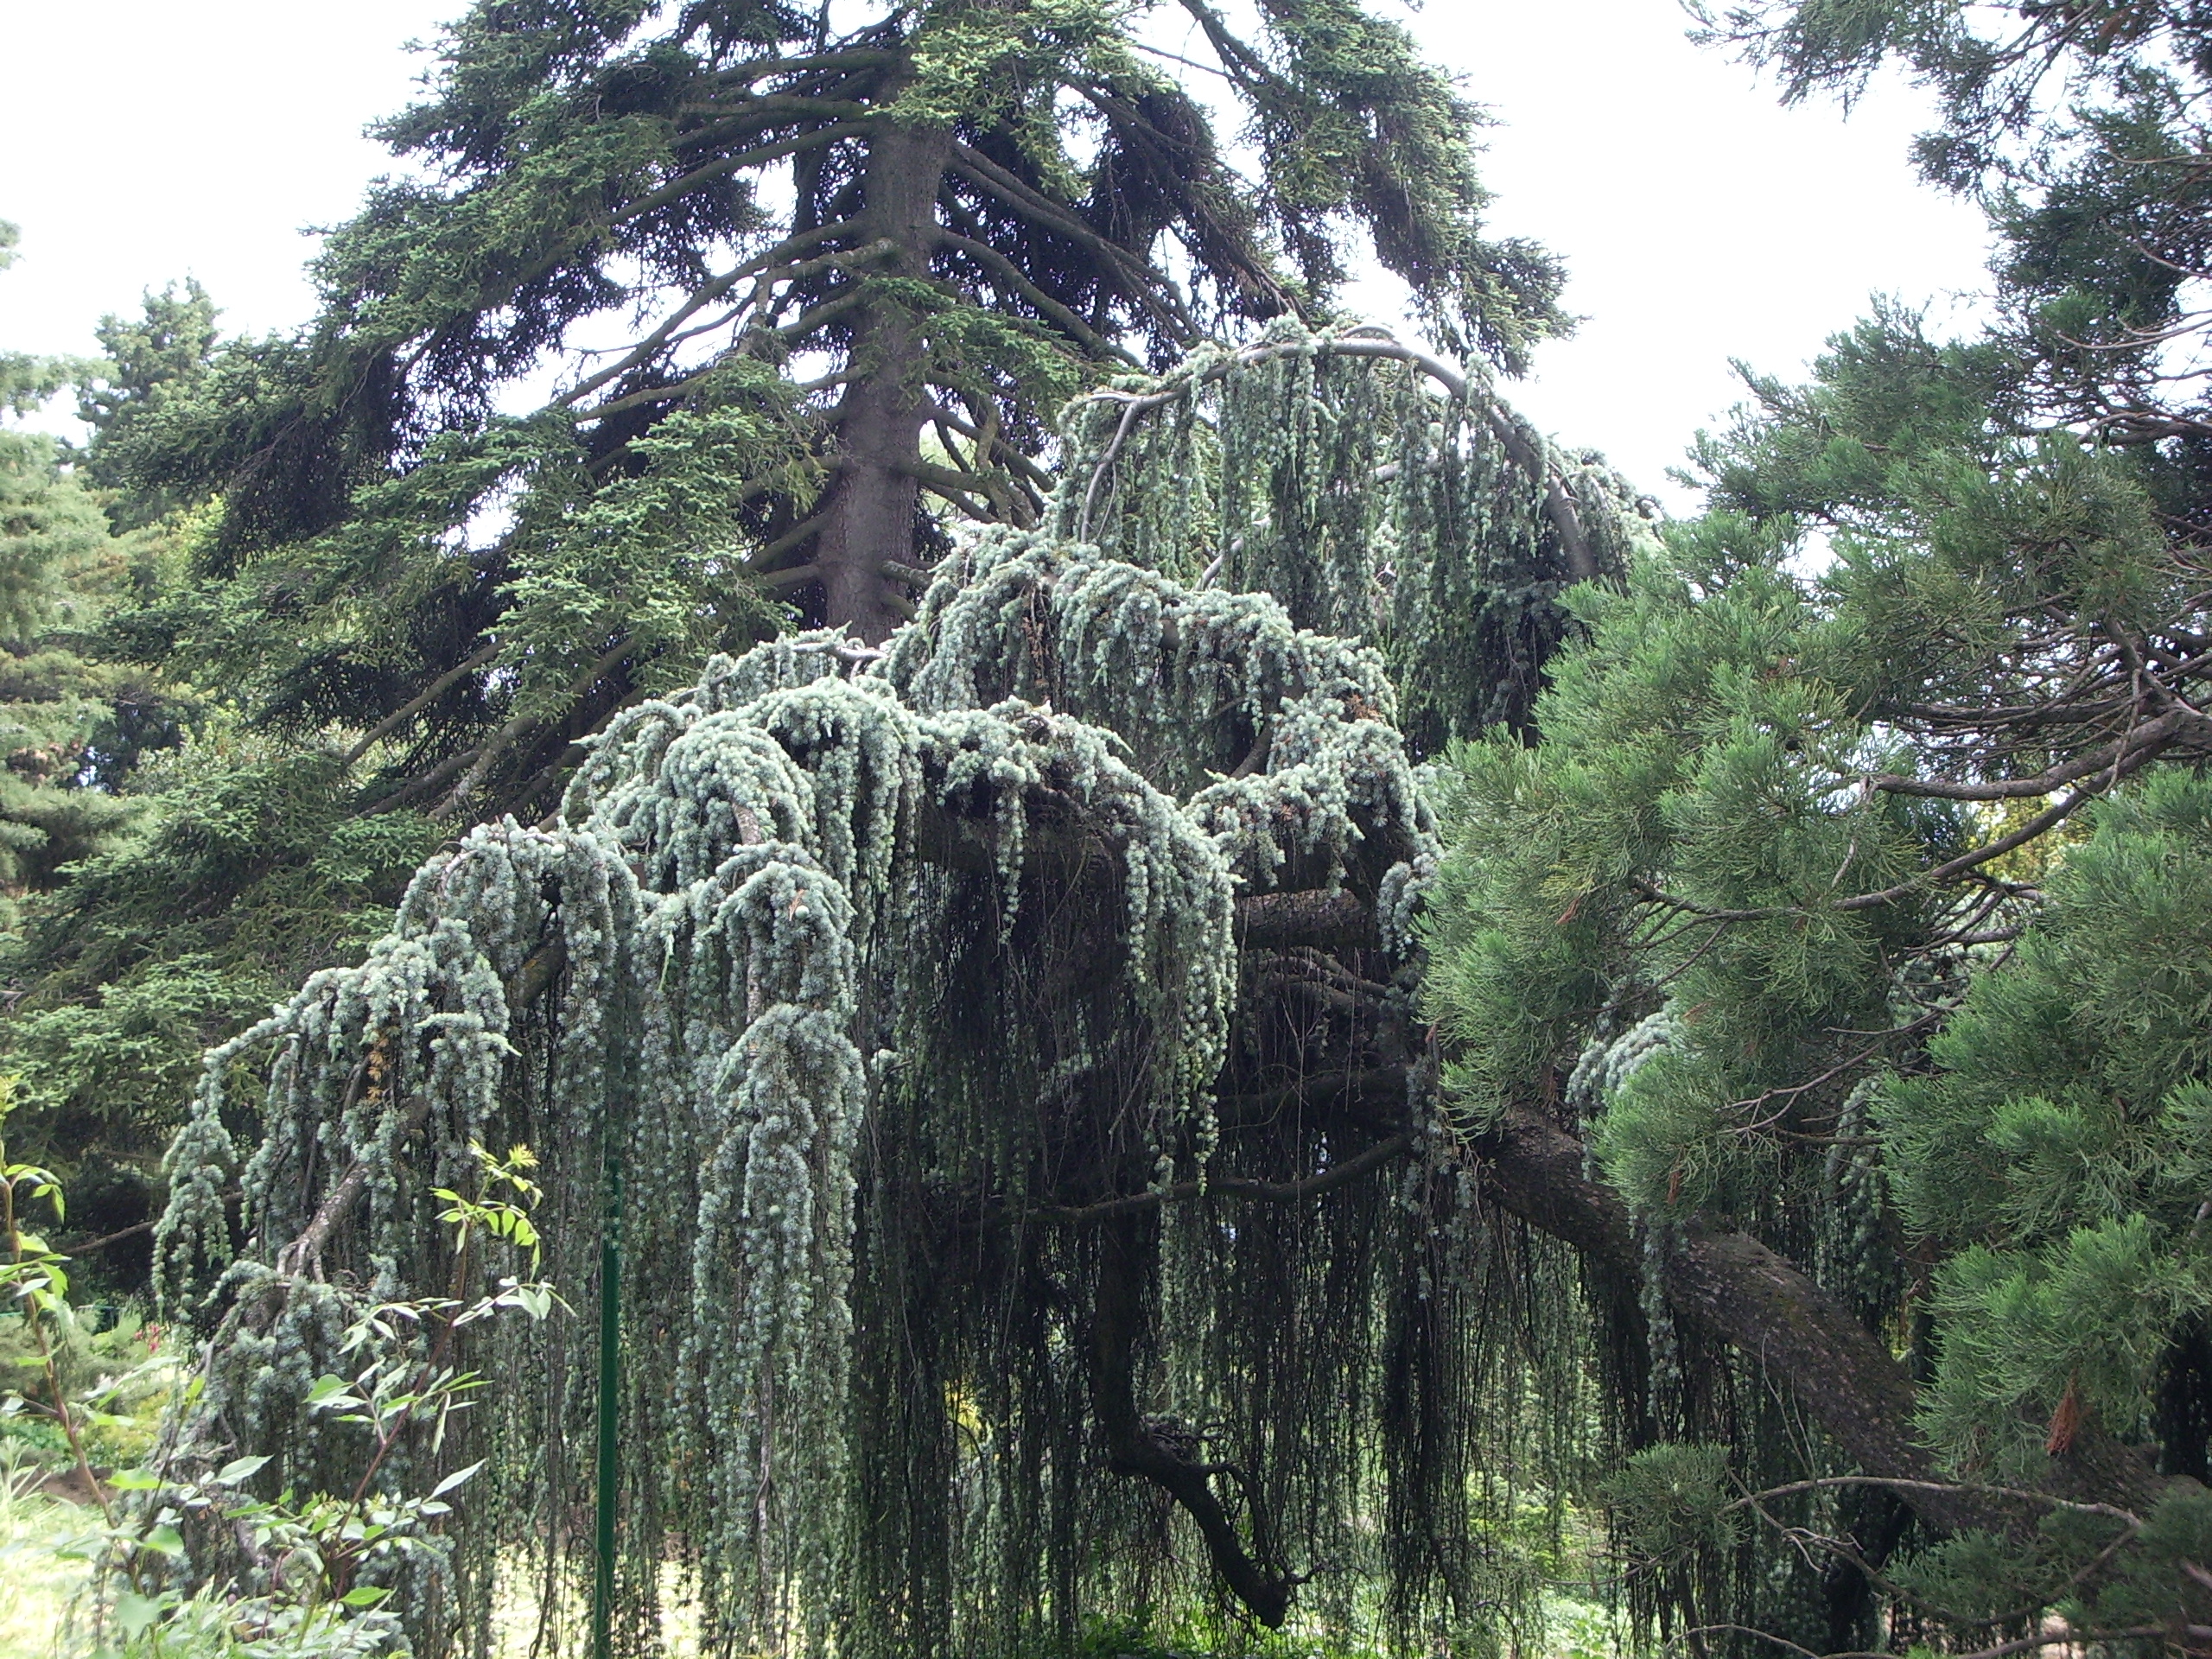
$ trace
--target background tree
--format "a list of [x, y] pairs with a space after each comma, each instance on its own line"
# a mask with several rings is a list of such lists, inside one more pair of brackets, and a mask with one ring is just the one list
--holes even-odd
[[[0, 712], [8, 727], [0, 812], [9, 863], [9, 900], [0, 954], [10, 984], [9, 1065], [19, 1084], [23, 1141], [69, 1175], [80, 1236], [121, 1238], [87, 1265], [96, 1282], [117, 1288], [143, 1285], [159, 1156], [203, 1046], [257, 1011], [301, 975], [362, 948], [435, 832], [412, 818], [354, 828], [343, 819], [334, 763], [296, 766], [240, 727], [238, 708], [147, 661], [135, 620], [186, 582], [190, 549], [210, 522], [165, 500], [102, 486], [114, 434], [204, 369], [214, 313], [206, 296], [188, 284], [186, 295], [149, 295], [143, 321], [103, 320], [105, 365], [13, 357], [6, 364], [16, 406], [35, 407], [74, 378], [92, 383], [79, 408], [96, 432], [90, 454], [38, 434], [0, 431], [0, 547], [6, 559], [7, 617]], [[188, 760], [175, 753], [190, 728], [195, 748]]]
[[203, 377], [216, 349], [218, 308], [196, 279], [187, 277], [181, 295], [173, 283], [158, 296], [148, 291], [137, 319], [105, 315], [94, 331], [104, 353], [97, 365], [79, 365], [78, 416], [92, 431], [84, 463], [88, 481], [111, 492], [109, 512], [121, 531], [152, 523], [181, 504], [166, 490], [133, 491], [130, 458], [141, 452], [137, 429], [167, 403], [191, 391]]
[[[94, 791], [69, 787], [94, 764], [91, 742], [101, 716], [102, 674], [66, 644], [71, 628], [81, 631], [100, 594], [113, 585], [121, 558], [98, 507], [56, 443], [41, 435], [0, 428], [0, 645], [8, 658], [0, 704], [6, 773], [0, 776], [0, 884], [12, 897], [54, 884], [60, 867], [112, 840], [131, 814]], [[66, 385], [75, 365], [65, 360], [0, 353], [0, 410], [18, 416], [32, 412]], [[14, 262], [18, 227], [0, 221], [0, 271]]]
[[[99, 491], [87, 486], [81, 457], [45, 435], [0, 426], [0, 956], [20, 950], [26, 922], [86, 860], [125, 854], [143, 826], [143, 804], [119, 798], [113, 788], [158, 732], [159, 679], [142, 667], [107, 660], [92, 639], [100, 623], [159, 556], [149, 537], [112, 535]], [[156, 1140], [98, 1133], [81, 1115], [41, 1141], [44, 1151], [60, 1147], [97, 1231], [141, 1222], [148, 1216], [147, 1192], [129, 1165], [159, 1150]], [[20, 416], [37, 410], [84, 369], [79, 363], [0, 353], [0, 409]], [[12, 260], [16, 227], [0, 222], [0, 270]], [[162, 1028], [158, 1042], [191, 1041], [193, 1032]], [[99, 1084], [86, 1078], [85, 1093], [96, 1096]]]

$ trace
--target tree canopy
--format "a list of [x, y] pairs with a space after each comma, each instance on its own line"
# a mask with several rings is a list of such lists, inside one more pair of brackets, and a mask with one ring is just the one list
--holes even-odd
[[[1923, 168], [1986, 209], [1995, 246], [1989, 322], [1956, 339], [1881, 301], [1796, 385], [1746, 369], [1747, 404], [1690, 455], [1706, 510], [1676, 522], [1514, 414], [1494, 381], [1562, 324], [1549, 257], [1481, 232], [1471, 109], [1395, 27], [1339, 0], [1180, 4], [1203, 64], [1147, 32], [1162, 6], [955, 1], [843, 11], [485, 1], [449, 30], [423, 101], [385, 130], [413, 168], [328, 239], [319, 319], [296, 338], [223, 341], [196, 288], [153, 294], [79, 387], [90, 448], [0, 450], [27, 662], [67, 627], [73, 674], [138, 676], [156, 720], [86, 725], [43, 800], [117, 818], [80, 847], [24, 812], [10, 1061], [50, 1135], [155, 1135], [174, 1125], [155, 1281], [209, 1346], [163, 1453], [251, 1491], [462, 1491], [408, 1551], [369, 1557], [361, 1643], [488, 1650], [496, 1608], [529, 1602], [561, 1640], [648, 1653], [688, 1618], [720, 1649], [985, 1655], [1171, 1639], [1245, 1650], [1277, 1631], [1393, 1652], [1540, 1651], [1560, 1579], [1584, 1573], [1625, 1644], [1707, 1655], [2205, 1651], [2212, 1623], [2212, 805], [2206, 524], [2205, 21], [2186, 6], [1773, 0], [1704, 19], [1796, 99], [1903, 67], [1937, 98]], [[531, 1257], [569, 1312], [464, 1323], [453, 1310], [516, 1295], [523, 1249], [450, 1228], [488, 1145], [533, 1148]], [[398, 1423], [372, 1450], [324, 1410], [366, 1343], [413, 1374], [486, 1380], [475, 1410]], [[271, 1586], [279, 1554], [217, 1505], [176, 1515], [190, 1574]], [[1434, 352], [1336, 311], [1357, 238], [1407, 283]], [[50, 396], [67, 371], [7, 358], [11, 397]]]
[[[147, 855], [93, 868], [13, 946], [28, 1146], [67, 1160], [92, 1075], [112, 1118], [168, 1133], [198, 1049], [377, 932], [406, 871], [441, 836], [511, 810], [532, 822], [553, 810], [589, 738], [627, 703], [693, 683], [707, 660], [798, 623], [830, 623], [876, 641], [911, 610], [955, 523], [1035, 523], [1050, 480], [1059, 407], [1079, 390], [1283, 316], [1325, 323], [1350, 245], [1370, 245], [1410, 284], [1439, 339], [1512, 368], [1563, 320], [1548, 255], [1482, 234], [1471, 108], [1395, 25], [1338, 0], [1262, 7], [1246, 39], [1207, 6], [950, 3], [828, 12], [778, 5], [573, 4], [474, 7], [444, 35], [423, 100], [382, 129], [405, 169], [328, 237], [315, 267], [321, 313], [292, 336], [219, 340], [209, 297], [188, 283], [102, 327], [108, 354], [79, 400], [95, 431], [81, 462], [118, 528], [158, 524], [168, 556], [103, 618], [96, 652], [146, 681], [128, 753], [192, 737], [121, 789], [166, 798]], [[1147, 36], [1172, 12], [1196, 41], [1164, 53]], [[1216, 105], [1250, 129], [1215, 133]], [[1251, 139], [1257, 175], [1228, 157]]]
[[[1220, 1603], [1269, 1628], [1293, 1612], [1396, 1640], [1493, 1643], [1537, 1617], [1536, 1549], [1491, 1546], [1528, 1493], [1478, 1461], [1481, 1448], [1522, 1438], [1536, 1491], [1609, 1431], [1578, 1370], [1570, 1257], [1472, 1203], [1417, 1024], [1419, 893], [1434, 869], [1436, 828], [1400, 727], [1393, 656], [1478, 648], [1416, 703], [1442, 738], [1524, 707], [1577, 559], [1613, 573], [1649, 534], [1640, 507], [1599, 465], [1559, 456], [1472, 378], [1370, 329], [1319, 335], [1285, 322], [1254, 342], [1103, 387], [1065, 423], [1066, 471], [1039, 528], [994, 527], [941, 562], [913, 620], [880, 650], [817, 629], [711, 659], [697, 687], [634, 704], [595, 739], [552, 820], [483, 825], [428, 862], [364, 964], [317, 974], [286, 1007], [210, 1055], [156, 1243], [166, 1293], [212, 1332], [207, 1388], [175, 1428], [186, 1459], [266, 1446], [270, 1490], [350, 1478], [359, 1447], [292, 1403], [336, 1365], [360, 1292], [388, 1299], [489, 1271], [433, 1220], [486, 1139], [538, 1147], [548, 1270], [584, 1315], [454, 1339], [446, 1358], [553, 1382], [409, 1441], [414, 1459], [489, 1458], [497, 1478], [442, 1571], [389, 1573], [416, 1642], [479, 1645], [513, 1586], [589, 1583], [600, 1541], [562, 1522], [598, 1496], [618, 1539], [610, 1612], [623, 1647], [654, 1645], [664, 1594], [690, 1598], [716, 1643], [858, 1653], [1013, 1652], [1073, 1641], [1119, 1607]], [[1290, 551], [1330, 550], [1303, 586], [1351, 635], [1315, 632], [1250, 577]], [[572, 1452], [597, 1415], [623, 1471], [613, 1497]], [[270, 1570], [217, 1528], [196, 1533], [201, 1572]]]

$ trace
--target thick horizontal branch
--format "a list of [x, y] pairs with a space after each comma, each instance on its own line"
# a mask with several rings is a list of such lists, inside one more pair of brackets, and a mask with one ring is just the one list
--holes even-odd
[[1072, 209], [1046, 196], [969, 145], [956, 141], [953, 149], [957, 170], [970, 181], [1034, 223], [1052, 228], [1100, 258], [1121, 277], [1122, 291], [1144, 307], [1180, 345], [1196, 342], [1201, 332], [1170, 291], [1165, 289], [1158, 271], [1134, 253], [1110, 241], [1077, 217]]
[[2084, 754], [2030, 778], [1968, 782], [1886, 774], [1869, 774], [1870, 785], [1888, 793], [1962, 801], [1991, 801], [2040, 798], [2133, 760], [2139, 765], [2150, 756], [2139, 753], [2161, 749], [2174, 741], [2187, 726], [2202, 723], [2203, 717], [2190, 708], [2176, 708]]
[[1000, 465], [1005, 466], [1040, 491], [1049, 492], [1056, 483], [1052, 475], [1001, 435], [995, 431], [987, 432], [971, 422], [944, 408], [942, 403], [931, 404], [931, 418], [940, 421], [961, 435], [975, 442], [984, 443]]
[[[1238, 898], [1235, 909], [1236, 939], [1243, 949], [1297, 947], [1375, 949], [1379, 943], [1372, 906], [1352, 892], [1341, 889], [1266, 893]], [[1086, 869], [1119, 870], [1124, 859], [1121, 848], [1097, 827], [1082, 823], [1080, 809], [1072, 802], [1044, 800], [1045, 822], [1034, 812], [1024, 845], [1024, 877], [1069, 882], [1081, 879]], [[914, 855], [923, 861], [977, 872], [998, 869], [995, 826], [930, 803], [917, 817]]]
[[1890, 887], [1821, 902], [1736, 908], [1713, 906], [1663, 890], [1643, 878], [1631, 878], [1629, 886], [1645, 899], [1696, 917], [1723, 923], [1764, 920], [1824, 912], [1853, 912], [1883, 907], [1959, 879], [2045, 834], [2084, 805], [2164, 753], [2176, 741], [2171, 734], [2153, 741], [2137, 742], [2094, 769], [2096, 773], [2072, 791], [2007, 833]]
[[906, 61], [903, 54], [886, 49], [859, 47], [835, 47], [818, 52], [786, 57], [763, 57], [736, 63], [719, 72], [717, 78], [727, 86], [747, 86], [773, 76], [806, 73], [823, 69], [846, 71], [869, 68], [887, 68]]
[[556, 407], [570, 407], [647, 360], [664, 346], [671, 342], [678, 328], [698, 311], [719, 300], [740, 282], [773, 270], [781, 281], [785, 275], [806, 274], [815, 262], [792, 263], [798, 255], [844, 233], [848, 226], [841, 221], [798, 232], [702, 285], [677, 310], [617, 361], [594, 374], [555, 400]]
[[811, 562], [777, 570], [764, 572], [753, 578], [761, 588], [771, 593], [781, 593], [800, 587], [819, 577], [822, 570], [818, 565]]
[[737, 170], [758, 166], [870, 130], [871, 122], [864, 119], [836, 122], [719, 158], [684, 174], [658, 189], [624, 206], [616, 216], [618, 222], [627, 222], [668, 206], [703, 184]]
[[[1944, 1529], [2010, 1529], [2024, 1522], [2018, 1504], [1945, 1481], [1916, 1430], [1916, 1391], [1900, 1361], [1840, 1302], [1774, 1250], [1745, 1233], [1719, 1230], [1694, 1218], [1664, 1229], [1661, 1236], [1664, 1294], [1676, 1311], [1761, 1364], [1863, 1473], [1889, 1484], [1926, 1522]], [[1642, 1272], [1643, 1251], [1627, 1206], [1617, 1192], [1589, 1172], [1583, 1142], [1531, 1107], [1510, 1109], [1477, 1148], [1487, 1188], [1503, 1208], [1577, 1249], [1608, 1278]], [[2164, 1484], [2134, 1451], [2092, 1429], [2078, 1435], [2073, 1450], [2052, 1460], [2051, 1490], [2055, 1494], [2113, 1499], [2140, 1513], [2154, 1503]]]
[[1305, 945], [1334, 948], [1376, 949], [1380, 944], [1373, 907], [1351, 891], [1274, 892], [1240, 898], [1236, 906], [1236, 939], [1242, 949], [1281, 948]]

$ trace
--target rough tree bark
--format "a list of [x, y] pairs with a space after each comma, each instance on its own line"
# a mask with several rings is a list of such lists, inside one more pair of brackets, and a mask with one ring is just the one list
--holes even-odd
[[[881, 644], [902, 618], [884, 566], [912, 564], [925, 399], [912, 309], [895, 298], [883, 296], [858, 308], [850, 350], [849, 381], [834, 419], [838, 440], [834, 476], [827, 491], [813, 559], [823, 592], [823, 620], [871, 644]], [[863, 179], [864, 205], [853, 230], [857, 243], [881, 245], [884, 256], [868, 275], [925, 281], [937, 235], [937, 198], [950, 155], [951, 134], [944, 130], [886, 124], [871, 139]]]

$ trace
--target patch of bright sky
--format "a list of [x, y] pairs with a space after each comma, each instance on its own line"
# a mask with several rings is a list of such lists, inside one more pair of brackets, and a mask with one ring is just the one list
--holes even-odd
[[[1675, 0], [1434, 0], [1417, 13], [1382, 0], [1496, 117], [1484, 162], [1494, 234], [1532, 236], [1566, 257], [1568, 308], [1587, 318], [1576, 336], [1541, 348], [1533, 376], [1507, 394], [1567, 443], [1600, 449], [1639, 486], [1681, 511], [1694, 498], [1665, 480], [1699, 427], [1719, 425], [1741, 395], [1729, 359], [1792, 377], [1880, 290], [1965, 323], [1983, 279], [1984, 232], [1976, 212], [1918, 183], [1906, 154], [1927, 105], [1910, 87], [1879, 85], [1846, 118], [1826, 102], [1784, 111], [1748, 69], [1689, 43]], [[191, 272], [213, 293], [232, 333], [295, 327], [314, 309], [303, 228], [346, 219], [367, 181], [394, 163], [361, 130], [407, 102], [425, 60], [402, 50], [410, 39], [429, 39], [461, 0], [79, 0], [67, 6], [0, 0], [0, 57], [17, 68], [0, 117], [0, 215], [22, 226], [20, 263], [0, 277], [0, 343], [14, 350], [89, 354], [101, 313], [135, 310], [141, 290]], [[1380, 320], [1394, 320], [1397, 296], [1380, 281], [1362, 284], [1357, 298]], [[59, 404], [42, 423], [70, 429]]]

